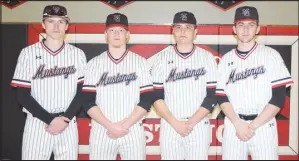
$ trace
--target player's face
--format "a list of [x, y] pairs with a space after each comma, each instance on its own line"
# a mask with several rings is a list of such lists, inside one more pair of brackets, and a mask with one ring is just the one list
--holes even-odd
[[237, 22], [233, 28], [234, 32], [237, 36], [238, 40], [242, 42], [243, 43], [248, 43], [255, 40], [256, 33], [257, 35], [260, 29], [256, 21], [240, 21], [242, 22]]
[[173, 27], [173, 32], [174, 38], [177, 44], [188, 44], [193, 43], [194, 40], [196, 36], [197, 30], [196, 26], [192, 24], [185, 24], [181, 23], [183, 24], [174, 24]]
[[129, 36], [129, 31], [128, 31], [125, 29], [121, 27], [111, 27], [107, 29], [105, 33], [106, 39], [110, 45], [111, 45], [116, 48], [118, 48], [126, 44], [127, 42], [127, 40]]
[[62, 39], [64, 38], [65, 33], [68, 28], [68, 23], [64, 19], [57, 17], [51, 17], [44, 19], [44, 20], [42, 25], [46, 32], [47, 36], [55, 40]]

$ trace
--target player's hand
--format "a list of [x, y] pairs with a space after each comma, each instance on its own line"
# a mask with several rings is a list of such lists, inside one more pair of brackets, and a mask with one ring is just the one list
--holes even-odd
[[249, 129], [249, 124], [240, 120], [239, 120], [235, 122], [234, 125], [236, 129], [236, 134], [237, 136], [240, 140], [245, 142], [246, 141], [250, 140], [254, 135], [254, 129], [253, 131], [250, 127]]
[[114, 123], [107, 129], [107, 133], [108, 137], [110, 137], [112, 139], [116, 139], [124, 136], [128, 134], [129, 133], [129, 129], [125, 128], [123, 125], [123, 124], [125, 121], [125, 119], [119, 122], [115, 123]]
[[70, 120], [68, 118], [60, 116], [61, 117], [57, 117], [53, 119], [51, 123], [47, 126], [46, 127], [46, 131], [53, 135], [56, 135], [62, 132], [68, 125], [69, 124], [64, 121], [70, 122]]
[[173, 127], [176, 131], [178, 133], [183, 137], [187, 136], [192, 132], [193, 128], [191, 125], [187, 125], [189, 124], [185, 121], [181, 121], [177, 120], [173, 123], [172, 127], [173, 125]]
[[249, 128], [254, 131], [256, 131], [256, 130], [258, 127], [254, 124], [252, 122], [249, 124]]
[[189, 119], [187, 122], [186, 120], [186, 124], [193, 129], [196, 125], [196, 123], [195, 122], [191, 122]]

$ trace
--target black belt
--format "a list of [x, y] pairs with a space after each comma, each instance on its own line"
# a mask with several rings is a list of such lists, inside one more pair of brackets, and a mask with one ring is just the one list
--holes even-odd
[[184, 117], [180, 119], [187, 119], [188, 120], [192, 117]]
[[250, 120], [254, 120], [258, 115], [257, 114], [255, 115], [245, 115], [239, 114], [240, 119], [246, 120], [246, 121]]
[[59, 112], [61, 113], [51, 113], [52, 116], [55, 117], [63, 116], [64, 112]]

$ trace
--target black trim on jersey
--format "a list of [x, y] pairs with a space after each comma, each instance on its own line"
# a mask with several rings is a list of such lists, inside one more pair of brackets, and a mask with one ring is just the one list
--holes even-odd
[[63, 116], [64, 116], [70, 119], [71, 121], [73, 117], [76, 116], [77, 113], [81, 110], [82, 104], [82, 90], [83, 84], [81, 83], [79, 84], [77, 84], [77, 90], [76, 94], [73, 99], [71, 103], [67, 109]]
[[216, 95], [216, 99], [220, 107], [223, 103], [228, 102], [229, 102], [229, 100], [227, 96], [222, 96]]
[[286, 87], [284, 86], [278, 86], [280, 87], [272, 88], [272, 97], [269, 102], [269, 104], [271, 104], [277, 106], [278, 108], [282, 108], [285, 102], [286, 91]]
[[23, 80], [17, 79], [12, 79], [12, 80], [21, 82], [30, 83], [32, 82], [30, 81]]
[[253, 49], [249, 49], [251, 50], [245, 52], [241, 51], [236, 48], [237, 52], [238, 55], [242, 57], [246, 57], [246, 55]]
[[183, 57], [187, 57], [190, 53], [191, 54], [192, 51], [185, 53], [179, 52], [179, 55], [180, 53]]
[[[258, 45], [258, 44], [256, 41], [252, 48], [248, 51], [244, 52], [241, 52], [241, 53], [240, 55], [238, 51], [239, 51], [236, 47], [234, 50], [237, 56], [242, 59], [244, 60], [250, 56], [254, 51], [257, 47]], [[245, 54], [245, 56], [242, 55], [242, 53], [244, 53], [246, 53], [247, 52], [249, 53]]]
[[138, 104], [137, 105], [143, 108], [148, 112], [150, 111], [153, 99], [154, 99], [154, 93], [153, 91], [149, 91], [147, 92], [141, 93], [140, 96], [140, 100]]
[[96, 102], [96, 92], [83, 92], [82, 94], [83, 104], [82, 102], [84, 110], [87, 112], [88, 112], [88, 109], [89, 111], [92, 107], [97, 106], [95, 102]]
[[112, 61], [113, 62], [116, 64], [120, 63], [126, 56], [129, 50], [127, 48], [125, 51], [119, 59], [115, 59], [111, 54], [109, 51], [110, 50], [107, 50], [107, 54], [108, 56]]
[[153, 101], [153, 105], [157, 100], [161, 100], [159, 99], [164, 100], [165, 99], [164, 90], [164, 88], [160, 89], [154, 89], [153, 94], [154, 95], [153, 99], [152, 103]]
[[52, 121], [55, 118], [47, 111], [32, 97], [31, 93], [31, 89], [21, 87], [17, 87], [17, 98], [20, 104], [32, 114], [32, 116], [37, 118], [45, 123], [49, 125]]
[[95, 88], [97, 86], [93, 85], [83, 85], [83, 87], [90, 87]]
[[291, 77], [285, 77], [287, 78], [280, 79], [273, 81], [271, 81], [271, 83], [275, 83], [283, 80], [292, 79]]
[[216, 84], [217, 82], [218, 81], [214, 81], [210, 82], [207, 82], [207, 84]]
[[146, 86], [141, 86], [140, 89], [147, 87], [152, 87], [154, 85], [144, 85]]
[[41, 42], [43, 48], [52, 55], [55, 56], [62, 51], [65, 46], [65, 42], [63, 42], [62, 46], [58, 49], [55, 51], [51, 50], [50, 48], [46, 46], [45, 41], [47, 39], [43, 39]]
[[253, 49], [256, 45], [257, 42], [255, 42], [255, 43], [250, 50], [246, 51], [241, 51], [237, 49], [239, 48], [236, 48], [236, 51], [238, 55], [244, 58], [246, 57], [249, 52], [253, 50]]
[[177, 44], [173, 45], [174, 49], [178, 56], [179, 55], [181, 58], [185, 59], [189, 58], [194, 52], [196, 47], [193, 43], [193, 48], [192, 49], [187, 55], [187, 56], [182, 55], [185, 53], [181, 53], [177, 48], [177, 45], [175, 45]]
[[83, 76], [81, 77], [79, 77], [78, 80], [83, 79], [85, 77]]
[[217, 101], [215, 94], [216, 89], [214, 88], [206, 88], [207, 94], [203, 101], [201, 105], [201, 107], [203, 107], [210, 111], [210, 113], [213, 112], [215, 105], [216, 107]]

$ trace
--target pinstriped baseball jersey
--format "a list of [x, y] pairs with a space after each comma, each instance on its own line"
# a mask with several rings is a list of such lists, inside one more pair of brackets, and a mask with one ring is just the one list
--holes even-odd
[[243, 114], [258, 114], [262, 112], [265, 106], [270, 100], [272, 96], [272, 88], [279, 86], [285, 85], [287, 86], [292, 85], [293, 81], [288, 70], [285, 65], [279, 53], [275, 50], [269, 47], [256, 43], [252, 50], [244, 57], [240, 56], [235, 49], [233, 49], [222, 57], [219, 66], [219, 71], [217, 83], [216, 95], [220, 95], [227, 96], [234, 109], [236, 113]]
[[[195, 46], [190, 53], [185, 57], [180, 54], [174, 46], [169, 46], [158, 54], [156, 62], [153, 65], [152, 70], [153, 80], [155, 89], [164, 89], [164, 100], [169, 110], [175, 118], [181, 121], [187, 121], [198, 110], [207, 94], [207, 88], [216, 88], [216, 80], [217, 64], [212, 54], [205, 50]], [[192, 132], [188, 136], [184, 137], [180, 136], [170, 124], [161, 118], [160, 138], [161, 152], [161, 156], [163, 160], [208, 160], [208, 151], [211, 139], [210, 126], [208, 118], [204, 118], [194, 127]]]
[[[31, 88], [31, 95], [41, 106], [43, 108], [50, 113], [56, 113], [65, 112], [71, 103], [77, 92], [77, 83], [83, 83], [84, 78], [83, 75], [84, 68], [87, 62], [84, 52], [80, 49], [72, 45], [64, 43], [58, 51], [51, 51], [42, 41], [24, 48], [21, 52], [17, 64], [13, 78], [11, 82], [11, 86], [20, 87]], [[57, 135], [52, 135], [45, 130], [45, 123], [31, 115], [29, 111], [23, 108], [24, 112], [28, 113], [23, 135], [22, 154], [22, 160], [32, 159], [49, 160], [52, 152], [53, 152], [56, 160], [64, 159], [69, 160], [77, 159], [78, 143], [78, 137], [77, 124], [74, 117], [67, 128], [61, 133]]]
[[112, 58], [109, 52], [105, 51], [105, 52], [89, 61], [86, 69], [85, 80], [83, 87], [83, 92], [97, 92], [96, 103], [103, 113], [110, 121], [115, 122], [119, 121], [129, 116], [133, 110], [139, 102], [139, 94], [153, 89], [152, 80], [145, 59], [138, 55], [132, 52], [127, 50], [119, 60], [117, 61]]
[[[70, 44], [64, 43], [62, 47], [58, 50], [54, 52], [44, 45], [43, 40], [27, 47], [22, 50], [19, 57], [12, 81], [11, 80], [11, 85], [16, 87], [21, 86], [19, 87], [31, 88], [31, 95], [44, 109], [50, 113], [55, 113], [64, 112], [68, 108], [76, 93], [77, 87], [77, 83], [84, 81], [83, 73], [84, 67], [86, 63], [86, 58], [84, 52], [80, 49]], [[29, 113], [25, 108], [23, 111]]]
[[165, 103], [167, 104], [170, 111], [176, 119], [191, 117], [198, 109], [206, 96], [206, 88], [216, 88], [216, 79], [217, 65], [215, 60], [212, 54], [205, 50], [201, 48], [195, 46], [189, 55], [185, 57], [180, 54], [174, 46], [170, 46], [165, 49], [159, 53], [155, 62], [152, 67], [152, 73], [154, 85], [154, 89], [164, 88], [165, 96]]
[[[149, 70], [146, 64], [146, 60], [140, 56], [127, 50], [119, 60], [113, 59], [108, 51], [105, 52], [89, 61], [86, 70], [85, 79], [83, 87], [83, 92], [96, 92], [96, 103], [104, 115], [106, 117], [112, 122], [118, 122], [129, 116], [140, 101], [140, 94], [153, 89], [152, 81]], [[129, 134], [116, 140], [110, 139], [107, 135], [107, 129], [93, 120], [91, 120], [92, 126], [90, 134], [90, 160], [97, 160], [116, 159], [117, 153], [120, 153], [122, 159], [126, 159], [145, 160], [145, 147], [146, 143], [145, 138], [144, 129], [142, 125], [141, 120], [130, 128]]]

